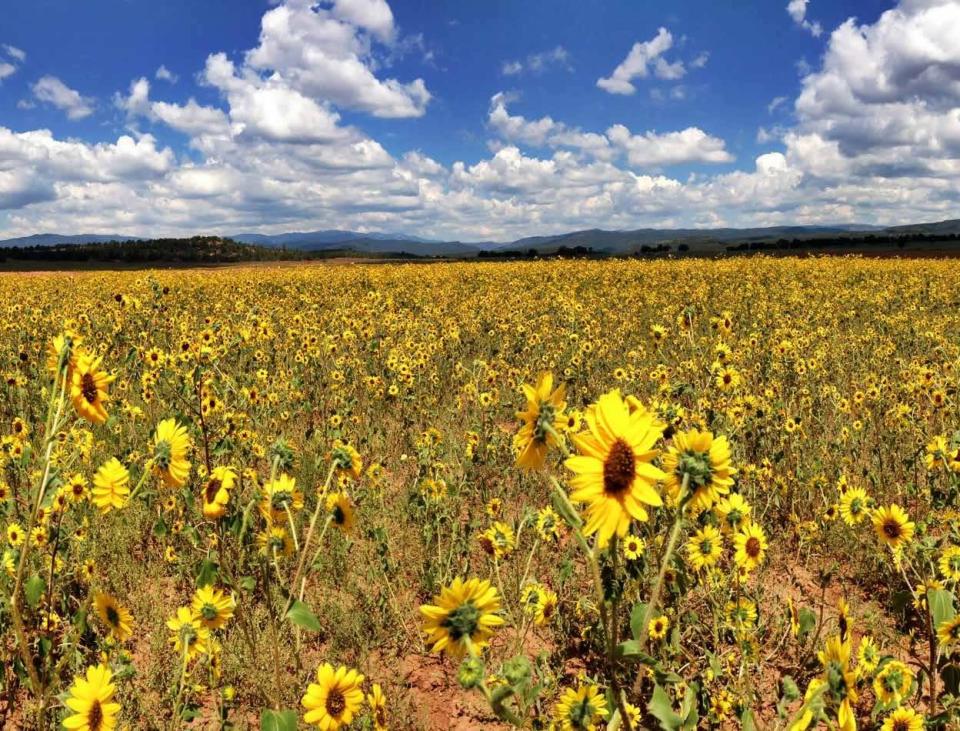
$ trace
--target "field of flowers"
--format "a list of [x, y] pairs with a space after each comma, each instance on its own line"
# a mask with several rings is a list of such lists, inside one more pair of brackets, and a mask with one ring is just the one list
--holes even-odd
[[960, 725], [960, 526], [960, 269], [952, 261], [746, 258], [720, 261], [462, 263], [250, 267], [213, 270], [0, 275], [0, 527], [3, 543], [0, 570], [0, 727], [45, 729], [426, 729], [855, 728], [915, 731]]

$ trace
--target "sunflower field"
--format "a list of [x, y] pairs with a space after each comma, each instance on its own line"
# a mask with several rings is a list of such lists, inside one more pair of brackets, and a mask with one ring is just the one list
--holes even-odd
[[308, 265], [209, 269], [0, 275], [0, 654], [0, 727], [27, 729], [364, 729], [879, 729], [895, 731], [960, 728], [960, 505], [960, 270], [953, 261], [759, 257], [720, 260]]

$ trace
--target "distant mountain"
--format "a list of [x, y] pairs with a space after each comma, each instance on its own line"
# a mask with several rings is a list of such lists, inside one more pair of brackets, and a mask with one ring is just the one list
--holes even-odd
[[90, 234], [68, 235], [46, 233], [42, 234], [36, 234], [24, 237], [0, 240], [0, 247], [10, 247], [51, 246], [59, 244], [84, 244], [109, 241], [143, 240], [143, 237], [129, 236], [118, 234]]
[[421, 243], [441, 243], [429, 239], [401, 234], [381, 233], [365, 233], [343, 230], [323, 230], [311, 232], [297, 232], [278, 234], [241, 233], [226, 237], [241, 243], [247, 243], [268, 246], [284, 246], [291, 248], [310, 250], [314, 247], [325, 244], [340, 244], [350, 241], [364, 240], [399, 241]]
[[918, 234], [922, 233], [927, 234], [953, 234], [960, 233], [960, 219], [951, 219], [933, 223], [921, 223], [890, 227], [884, 230], [888, 232], [898, 234]]

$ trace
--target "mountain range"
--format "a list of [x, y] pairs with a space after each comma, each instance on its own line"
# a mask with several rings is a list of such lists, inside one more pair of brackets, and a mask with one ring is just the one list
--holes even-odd
[[[787, 226], [740, 228], [698, 228], [614, 230], [590, 229], [551, 235], [527, 237], [508, 242], [468, 242], [437, 240], [399, 233], [374, 233], [332, 229], [309, 232], [293, 232], [277, 234], [241, 233], [224, 237], [242, 243], [307, 251], [341, 251], [380, 254], [401, 252], [421, 256], [475, 256], [482, 251], [551, 253], [560, 249], [581, 247], [605, 254], [630, 254], [647, 247], [686, 245], [686, 250], [708, 252], [721, 249], [724, 245], [735, 242], [746, 243], [797, 239], [806, 241], [872, 236], [948, 235], [960, 233], [960, 218], [937, 222], [885, 227], [862, 224], [842, 224], [827, 226]], [[140, 241], [149, 237], [114, 234], [44, 234], [0, 240], [0, 247], [52, 246], [58, 244], [82, 244], [109, 241]]]

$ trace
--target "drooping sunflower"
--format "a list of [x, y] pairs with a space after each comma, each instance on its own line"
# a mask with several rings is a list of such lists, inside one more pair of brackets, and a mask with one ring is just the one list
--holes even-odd
[[269, 527], [257, 535], [257, 540], [261, 553], [273, 559], [274, 555], [288, 557], [294, 553], [294, 546], [293, 541], [287, 530], [282, 526], [275, 525]]
[[901, 707], [896, 709], [885, 718], [881, 727], [881, 731], [922, 731], [924, 727], [924, 717], [911, 708], [905, 707]]
[[386, 707], [386, 699], [379, 683], [374, 683], [369, 694], [366, 696], [374, 726], [374, 731], [387, 731], [388, 727], [388, 721]]
[[751, 571], [758, 567], [763, 561], [767, 545], [767, 539], [763, 530], [758, 524], [751, 522], [742, 530], [735, 535], [734, 540], [735, 549], [734, 559], [737, 565]]
[[110, 635], [119, 642], [123, 642], [133, 635], [133, 615], [111, 595], [99, 591], [94, 597], [94, 607], [100, 619], [107, 627]]
[[65, 366], [67, 380], [69, 381], [79, 353], [83, 338], [70, 330], [56, 336], [48, 343], [46, 367], [51, 374], [55, 376], [59, 374], [61, 365]]
[[661, 506], [663, 501], [654, 486], [658, 481], [666, 479], [665, 473], [651, 463], [660, 452], [653, 448], [666, 426], [643, 408], [630, 413], [618, 390], [602, 395], [585, 416], [590, 432], [572, 436], [580, 455], [568, 458], [564, 464], [575, 474], [571, 481], [572, 491], [570, 496], [573, 501], [586, 504], [587, 521], [583, 530], [586, 535], [597, 533], [598, 546], [605, 547], [613, 535], [626, 536], [632, 520], [647, 521], [648, 514], [644, 506]]
[[714, 566], [719, 559], [722, 551], [723, 543], [722, 533], [713, 526], [707, 525], [698, 531], [688, 540], [686, 547], [691, 565], [697, 570]]
[[69, 689], [65, 704], [74, 713], [63, 720], [64, 727], [71, 731], [111, 731], [117, 727], [117, 716], [121, 709], [121, 704], [114, 702], [115, 686], [112, 682], [112, 672], [105, 664], [87, 667], [85, 675], [77, 675]]
[[351, 476], [354, 480], [359, 479], [362, 472], [363, 464], [361, 456], [352, 446], [338, 439], [334, 441], [330, 457], [336, 468], [337, 473]]
[[262, 489], [262, 499], [260, 505], [260, 510], [264, 517], [274, 523], [287, 522], [286, 511], [296, 512], [302, 509], [304, 505], [304, 495], [296, 486], [296, 480], [285, 473], [282, 473], [274, 479], [266, 482]]
[[111, 458], [98, 469], [94, 476], [94, 486], [92, 492], [92, 500], [94, 504], [102, 513], [106, 513], [113, 509], [119, 509], [125, 506], [128, 497], [130, 493], [129, 486], [130, 475], [125, 466], [116, 458]]
[[334, 492], [326, 496], [326, 507], [327, 511], [332, 517], [332, 522], [345, 533], [351, 533], [356, 523], [355, 511], [350, 498], [346, 492]]
[[190, 607], [179, 607], [174, 617], [168, 620], [166, 624], [171, 633], [169, 640], [178, 658], [186, 657], [187, 662], [191, 661], [201, 654], [206, 654], [210, 638], [209, 630], [202, 623], [199, 617], [195, 615]]
[[230, 492], [236, 484], [237, 474], [231, 467], [219, 466], [213, 469], [204, 487], [202, 498], [202, 511], [204, 516], [210, 519], [215, 519], [225, 516], [230, 497]]
[[879, 539], [893, 550], [897, 550], [912, 539], [915, 529], [915, 525], [904, 510], [895, 503], [888, 506], [876, 509], [873, 514], [872, 520], [875, 531]]
[[710, 432], [693, 429], [688, 431], [675, 434], [670, 445], [662, 460], [663, 468], [667, 475], [663, 488], [672, 502], [676, 503], [684, 498], [681, 494], [683, 479], [688, 475], [689, 510], [697, 513], [710, 509], [721, 497], [729, 492], [736, 471], [731, 465], [730, 446], [725, 436], [716, 437]]
[[593, 731], [600, 722], [607, 718], [609, 714], [606, 703], [606, 698], [594, 684], [582, 684], [577, 689], [566, 688], [560, 697], [553, 711], [553, 719], [561, 731]]
[[517, 417], [522, 423], [513, 440], [517, 466], [530, 470], [541, 468], [545, 462], [548, 449], [558, 445], [557, 437], [567, 426], [565, 395], [566, 387], [564, 383], [553, 390], [553, 377], [551, 373], [544, 373], [539, 378], [535, 387], [525, 384], [521, 387], [527, 401], [526, 410], [517, 412]]
[[869, 512], [870, 504], [870, 500], [866, 491], [862, 488], [850, 488], [841, 497], [839, 503], [839, 509], [840, 515], [846, 524], [852, 526], [860, 523]]
[[220, 589], [207, 585], [197, 589], [194, 594], [191, 606], [193, 613], [200, 621], [203, 626], [208, 629], [218, 629], [224, 626], [233, 615], [236, 604], [234, 598]]
[[79, 416], [94, 424], [102, 424], [107, 420], [108, 415], [104, 404], [109, 401], [108, 386], [116, 378], [101, 369], [101, 359], [86, 353], [82, 353], [77, 357], [75, 365], [70, 372], [69, 393], [71, 401]]
[[365, 677], [354, 670], [341, 666], [335, 669], [328, 662], [318, 667], [316, 674], [316, 683], [310, 683], [300, 702], [307, 710], [303, 717], [306, 722], [324, 731], [335, 731], [342, 726], [348, 726], [364, 703], [364, 694], [361, 687]]
[[874, 679], [873, 686], [874, 692], [880, 703], [898, 705], [903, 699], [907, 697], [913, 684], [914, 676], [908, 666], [898, 660], [891, 660], [879, 671]]
[[496, 613], [500, 610], [501, 601], [496, 588], [491, 585], [490, 581], [474, 578], [464, 581], [458, 577], [447, 587], [442, 588], [440, 594], [434, 597], [432, 605], [422, 605], [419, 610], [424, 619], [423, 629], [432, 652], [446, 651], [448, 655], [457, 660], [463, 657], [471, 645], [477, 653], [489, 643], [495, 629], [503, 624], [505, 620]]
[[153, 469], [167, 487], [180, 487], [185, 484], [189, 475], [191, 465], [187, 458], [191, 443], [186, 427], [177, 423], [176, 419], [172, 418], [161, 421], [157, 426], [153, 440]]

